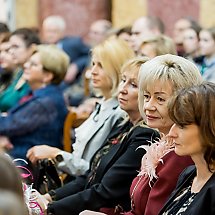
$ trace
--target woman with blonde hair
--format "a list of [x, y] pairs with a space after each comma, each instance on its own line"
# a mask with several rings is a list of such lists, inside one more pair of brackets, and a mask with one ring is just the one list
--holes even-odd
[[8, 137], [11, 144], [8, 143], [1, 146], [7, 150], [10, 155], [15, 158], [26, 158], [26, 154], [28, 149], [36, 145], [45, 144], [58, 147], [62, 147], [63, 127], [65, 118], [68, 112], [62, 93], [59, 88], [58, 85], [64, 78], [69, 62], [69, 58], [65, 53], [54, 46], [41, 45], [36, 48], [35, 52], [24, 65], [23, 79], [27, 81], [32, 90], [32, 94], [19, 103], [20, 104], [10, 110], [7, 116], [0, 116], [0, 135]]
[[137, 169], [139, 170], [141, 158], [145, 151], [141, 150], [136, 151], [137, 147], [143, 144], [148, 145], [150, 140], [153, 140], [159, 137], [158, 132], [146, 126], [143, 121], [138, 108], [138, 75], [140, 66], [148, 59], [145, 58], [135, 58], [125, 63], [122, 68], [122, 78], [119, 87], [118, 99], [120, 107], [128, 114], [128, 118], [110, 133], [107, 139], [100, 148], [94, 155], [91, 161], [90, 169], [85, 173], [87, 174], [78, 177], [73, 181], [60, 188], [45, 195], [48, 204], [47, 213], [66, 215], [69, 214], [77, 215], [82, 211], [86, 209], [90, 210], [98, 210], [102, 207], [109, 207], [118, 205], [118, 211], [121, 207], [128, 209], [130, 205], [129, 202], [129, 186], [133, 178], [135, 177]]
[[28, 151], [27, 156], [34, 164], [38, 159], [53, 158], [58, 160], [57, 164], [59, 169], [64, 171], [72, 175], [80, 175], [85, 173], [89, 167], [89, 162], [93, 155], [104, 142], [110, 132], [118, 126], [120, 120], [125, 117], [126, 113], [120, 109], [119, 104], [116, 97], [118, 88], [121, 78], [120, 70], [123, 63], [134, 56], [133, 52], [124, 41], [114, 38], [110, 38], [92, 49], [92, 65], [91, 70], [93, 87], [98, 91], [102, 97], [101, 102], [97, 105], [95, 110], [85, 122], [75, 130], [76, 141], [73, 145], [73, 152], [69, 153], [56, 148], [45, 146], [37, 146], [32, 148]]
[[191, 62], [181, 57], [168, 54], [166, 55], [158, 56], [144, 64], [140, 70], [139, 81], [139, 108], [142, 115], [145, 119], [148, 126], [152, 128], [157, 128], [163, 137], [160, 141], [154, 143], [149, 147], [142, 147], [148, 152], [143, 156], [141, 169], [137, 177], [133, 181], [130, 191], [131, 195], [131, 211], [124, 214], [134, 214], [157, 215], [159, 211], [176, 185], [177, 179], [183, 169], [192, 164], [191, 158], [187, 157], [181, 158], [174, 153], [174, 144], [169, 139], [165, 137], [168, 133], [173, 123], [168, 114], [168, 103], [169, 101], [177, 90], [200, 84], [202, 79], [197, 67]]
[[176, 48], [174, 42], [170, 37], [163, 35], [158, 35], [160, 36], [152, 37], [151, 37], [142, 41], [142, 42], [139, 49], [138, 54], [142, 56], [146, 56], [150, 58], [152, 58], [161, 55], [168, 54], [172, 54], [176, 55]]
[[[168, 103], [169, 101], [177, 90], [191, 86], [200, 84], [202, 81], [198, 68], [191, 62], [181, 57], [168, 54], [166, 55], [158, 56], [144, 63], [140, 69], [139, 78], [139, 106], [140, 112], [149, 127], [158, 129], [162, 138], [149, 146], [142, 145], [142, 147], [146, 152], [142, 159], [141, 169], [136, 178], [134, 179], [130, 188], [131, 206], [131, 210], [127, 212], [122, 208], [118, 214], [129, 215], [157, 215], [164, 204], [175, 187], [179, 175], [186, 167], [192, 164], [192, 160], [188, 157], [180, 157], [174, 153], [174, 144], [170, 141], [166, 137], [173, 123], [168, 113]], [[108, 215], [117, 214], [117, 213], [107, 211], [107, 209], [100, 209]], [[92, 214], [88, 211], [88, 215]]]

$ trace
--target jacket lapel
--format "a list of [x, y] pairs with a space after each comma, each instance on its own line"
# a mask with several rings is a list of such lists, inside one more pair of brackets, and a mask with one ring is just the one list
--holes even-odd
[[[118, 106], [118, 103], [116, 99], [112, 99], [108, 107], [111, 107], [109, 108], [105, 108], [103, 111], [101, 107], [102, 114], [100, 113], [98, 117], [99, 117], [99, 119], [97, 123], [95, 124], [93, 129], [92, 130], [91, 129], [86, 139], [86, 136], [84, 142], [89, 142], [95, 135], [99, 130], [105, 123], [113, 113]], [[77, 134], [80, 130], [82, 133], [84, 129], [85, 131], [84, 125], [84, 123], [82, 128], [82, 124], [79, 128], [76, 129]], [[95, 110], [90, 117], [92, 121], [93, 119], [94, 117], [95, 119], [96, 112]], [[90, 128], [85, 128], [88, 129]]]
[[[97, 170], [96, 180], [99, 180], [100, 177], [103, 177], [104, 172], [115, 162], [115, 157], [119, 158], [119, 154], [121, 154], [123, 150], [127, 147], [127, 145], [126, 143], [130, 141], [126, 141], [129, 139], [130, 135], [126, 135], [121, 143], [115, 144], [112, 145], [109, 152], [103, 157], [102, 157], [101, 161]], [[132, 123], [128, 122], [124, 125], [127, 126], [127, 129], [122, 131], [120, 128], [120, 131], [124, 133], [125, 132], [130, 129], [131, 124]], [[112, 139], [111, 136], [107, 139], [111, 140]], [[119, 135], [119, 130], [118, 133]]]

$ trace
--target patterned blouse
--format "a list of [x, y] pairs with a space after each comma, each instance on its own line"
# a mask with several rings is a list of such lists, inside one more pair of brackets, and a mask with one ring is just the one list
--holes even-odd
[[197, 193], [192, 193], [191, 190], [191, 185], [189, 185], [189, 186], [183, 189], [182, 190], [178, 195], [170, 206], [168, 210], [163, 213], [163, 215], [181, 215], [186, 211], [189, 206], [193, 201]]

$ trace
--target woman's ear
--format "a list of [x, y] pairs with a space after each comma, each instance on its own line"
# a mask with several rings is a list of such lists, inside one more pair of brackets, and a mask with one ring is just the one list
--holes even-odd
[[46, 72], [48, 71], [44, 72], [44, 76], [43, 81], [45, 84], [50, 84], [52, 81], [54, 77], [54, 74], [50, 72]]

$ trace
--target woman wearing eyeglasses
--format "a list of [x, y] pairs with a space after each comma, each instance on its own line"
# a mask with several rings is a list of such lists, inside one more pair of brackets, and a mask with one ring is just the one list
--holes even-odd
[[61, 147], [64, 121], [68, 111], [61, 91], [59, 90], [58, 85], [64, 78], [69, 63], [69, 59], [67, 55], [56, 47], [52, 46], [41, 45], [37, 47], [35, 52], [25, 64], [24, 67], [23, 79], [27, 81], [32, 91], [32, 95], [29, 96], [18, 105], [13, 108], [9, 111], [7, 116], [0, 116], [0, 135], [5, 136], [9, 139], [10, 143], [2, 145], [2, 147], [9, 151], [10, 155], [15, 158], [26, 158], [27, 150], [33, 146], [41, 144], [45, 144], [58, 147]]
[[10, 83], [5, 90], [0, 93], [0, 112], [6, 112], [11, 108], [18, 104], [21, 98], [29, 94], [30, 89], [28, 83], [24, 80], [22, 76], [23, 74], [24, 64], [32, 54], [34, 52], [36, 44], [40, 44], [40, 41], [37, 34], [31, 30], [27, 28], [21, 28], [16, 30], [10, 35], [9, 42], [8, 55], [10, 55], [11, 61], [13, 65], [13, 75], [12, 79]]
[[107, 139], [97, 151], [94, 155], [90, 163], [90, 168], [84, 175], [77, 177], [71, 182], [56, 190], [53, 190], [43, 196], [46, 198], [41, 205], [43, 208], [44, 204], [48, 204], [47, 214], [56, 214], [65, 215], [70, 214], [77, 215], [85, 209], [98, 211], [101, 207], [109, 207], [117, 205], [116, 211], [122, 208], [126, 209], [130, 208], [129, 186], [132, 180], [135, 176], [140, 166], [142, 156], [145, 154], [145, 150], [135, 150], [141, 145], [148, 145], [150, 141], [160, 137], [159, 136], [158, 132], [146, 126], [143, 121], [138, 108], [138, 75], [140, 66], [146, 62], [147, 58], [134, 58], [125, 63], [122, 68], [122, 78], [119, 87], [118, 99], [120, 107], [127, 112], [128, 116], [115, 130], [110, 132]]

